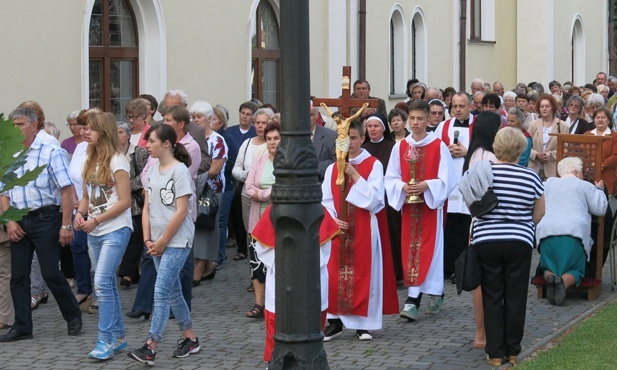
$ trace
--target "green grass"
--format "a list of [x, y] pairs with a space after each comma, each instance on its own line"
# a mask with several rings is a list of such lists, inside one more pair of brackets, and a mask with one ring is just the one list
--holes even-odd
[[[616, 328], [617, 322], [617, 302], [613, 302], [589, 318], [578, 324], [570, 331], [547, 346], [549, 349], [540, 350], [533, 358], [522, 363], [516, 368], [521, 370], [548, 369], [617, 369], [617, 332]], [[555, 307], [557, 313], [559, 307]]]

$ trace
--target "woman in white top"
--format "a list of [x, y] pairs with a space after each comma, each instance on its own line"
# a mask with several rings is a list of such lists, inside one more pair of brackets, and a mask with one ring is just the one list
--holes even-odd
[[[266, 143], [264, 137], [264, 131], [268, 122], [275, 112], [268, 108], [259, 108], [254, 115], [254, 125], [256, 132], [256, 136], [252, 138], [245, 140], [240, 147], [234, 166], [232, 170], [232, 174], [237, 181], [241, 183], [245, 182], [252, 164], [255, 159], [267, 153]], [[245, 229], [248, 229], [248, 222], [251, 200], [250, 196], [246, 194], [244, 187], [242, 193], [242, 216]]]
[[95, 266], [95, 288], [99, 305], [99, 329], [98, 340], [95, 348], [87, 357], [99, 360], [106, 360], [113, 357], [115, 351], [126, 348], [125, 330], [122, 317], [122, 312], [116, 277], [116, 272], [126, 249], [132, 229], [130, 183], [129, 176], [130, 166], [125, 156], [121, 153], [115, 117], [109, 112], [90, 112], [87, 117], [86, 140], [89, 144], [82, 174], [84, 183], [82, 187], [83, 195], [74, 218], [74, 228], [88, 233], [88, 245], [92, 252], [93, 262]]

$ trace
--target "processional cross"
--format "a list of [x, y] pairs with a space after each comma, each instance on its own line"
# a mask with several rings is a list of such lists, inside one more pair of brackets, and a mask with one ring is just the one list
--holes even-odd
[[[337, 132], [338, 134], [336, 151], [338, 174], [336, 183], [339, 187], [341, 191], [339, 220], [347, 221], [347, 203], [345, 200], [348, 193], [349, 189], [346, 185], [348, 180], [344, 173], [344, 169], [345, 163], [348, 159], [349, 135], [349, 125], [352, 120], [360, 116], [365, 107], [379, 108], [379, 99], [360, 99], [351, 97], [350, 86], [351, 66], [343, 66], [342, 85], [342, 90], [341, 97], [337, 98], [317, 98], [313, 99], [313, 105], [320, 105], [326, 109], [328, 113], [337, 123]], [[346, 234], [340, 234], [341, 248], [345, 247]], [[360, 110], [350, 117], [350, 109], [360, 106]], [[334, 106], [339, 108], [338, 113], [332, 113], [327, 106]]]

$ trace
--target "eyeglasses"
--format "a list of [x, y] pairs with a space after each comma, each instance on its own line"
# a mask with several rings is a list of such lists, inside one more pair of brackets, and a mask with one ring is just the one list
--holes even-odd
[[76, 123], [70, 124], [72, 123], [67, 123], [66, 126], [69, 127], [74, 127], [79, 125]]
[[430, 114], [433, 115], [444, 115], [444, 112], [442, 111], [431, 111]]
[[[141, 117], [143, 117], [140, 115], [135, 116], [129, 115], [125, 115], [125, 118], [130, 121], [133, 120], [135, 120]], [[145, 115], [143, 116], [144, 117], [145, 117]]]

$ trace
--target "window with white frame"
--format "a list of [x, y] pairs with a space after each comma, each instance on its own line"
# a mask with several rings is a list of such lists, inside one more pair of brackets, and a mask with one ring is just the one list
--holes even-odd
[[495, 0], [471, 0], [469, 3], [469, 37], [470, 41], [483, 42], [495, 42]]
[[402, 16], [399, 10], [395, 10], [391, 16], [390, 25], [390, 95], [404, 95], [405, 93], [406, 79], [404, 75], [405, 67], [405, 42], [404, 37], [405, 29]]

